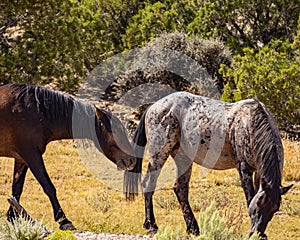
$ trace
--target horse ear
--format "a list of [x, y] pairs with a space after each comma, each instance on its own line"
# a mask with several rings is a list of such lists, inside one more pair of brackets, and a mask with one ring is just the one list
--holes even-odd
[[281, 195], [283, 195], [287, 193], [291, 188], [292, 186], [293, 188], [293, 184], [289, 185], [291, 186], [283, 187], [281, 185], [280, 190]]
[[106, 115], [102, 112], [104, 111], [102, 111], [98, 108], [95, 106], [96, 115], [98, 119], [103, 119], [105, 116]]

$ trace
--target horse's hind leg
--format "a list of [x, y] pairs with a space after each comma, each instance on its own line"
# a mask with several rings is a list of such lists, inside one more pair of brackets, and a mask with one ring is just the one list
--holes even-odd
[[[16, 199], [18, 202], [20, 199], [20, 197], [22, 193], [25, 179], [28, 168], [26, 164], [22, 159], [17, 159], [16, 157], [14, 165], [14, 171], [12, 187], [12, 194]], [[8, 220], [10, 221], [14, 218], [16, 214], [11, 206], [10, 207], [7, 214]]]
[[[53, 208], [55, 221], [59, 222], [61, 231], [62, 230], [74, 230], [75, 228], [72, 224], [66, 217], [60, 205], [56, 195], [56, 190], [47, 173], [43, 160], [42, 155], [40, 152], [32, 150], [33, 149], [31, 148], [23, 148], [22, 154], [20, 154], [23, 158], [27, 164], [29, 168], [35, 177], [42, 187], [44, 191], [49, 198], [51, 202]], [[31, 149], [32, 151], [30, 152]]]
[[190, 234], [199, 235], [199, 229], [198, 224], [195, 218], [191, 208], [188, 200], [189, 184], [190, 179], [192, 171], [192, 163], [190, 159], [187, 157], [179, 154], [174, 157], [174, 158], [177, 168], [177, 178], [174, 187], [174, 191], [179, 202], [181, 207], [186, 224], [187, 228], [187, 233]]
[[143, 192], [145, 204], [145, 220], [143, 225], [145, 229], [146, 229], [151, 233], [156, 233], [158, 229], [158, 226], [156, 225], [154, 213], [153, 208], [153, 196], [155, 189], [157, 180], [164, 162], [158, 166], [155, 164], [151, 163], [152, 161], [150, 160], [146, 174], [142, 184], [143, 186]]
[[148, 165], [147, 172], [143, 180], [143, 190], [145, 205], [145, 218], [144, 227], [151, 233], [156, 233], [158, 229], [155, 220], [153, 209], [153, 196], [156, 186], [157, 180], [162, 168], [168, 157], [173, 145], [168, 144], [161, 148], [160, 151], [157, 151], [157, 148], [152, 147], [151, 143], [149, 143], [149, 152], [152, 157], [151, 157]]

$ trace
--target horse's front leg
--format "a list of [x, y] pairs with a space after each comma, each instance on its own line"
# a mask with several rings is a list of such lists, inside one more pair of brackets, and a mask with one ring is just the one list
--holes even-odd
[[41, 153], [35, 149], [33, 149], [29, 146], [26, 147], [24, 143], [19, 154], [24, 160], [35, 177], [42, 187], [44, 191], [49, 198], [51, 202], [53, 209], [54, 214], [54, 218], [60, 225], [60, 230], [76, 230], [72, 223], [68, 220], [63, 211], [60, 205], [56, 195], [56, 190], [51, 180], [50, 179], [45, 167]]
[[174, 185], [174, 191], [178, 200], [180, 204], [181, 208], [186, 224], [187, 229], [186, 230], [188, 234], [200, 235], [199, 234], [199, 227], [189, 203], [188, 199], [189, 187], [189, 183], [192, 171], [192, 162], [188, 157], [180, 155], [178, 155], [174, 158], [177, 168], [177, 177], [176, 181]]
[[255, 192], [253, 184], [253, 172], [249, 165], [244, 161], [239, 164], [238, 169], [240, 177], [242, 187], [244, 191], [247, 202], [247, 206], [249, 207], [250, 203], [253, 198], [255, 194]]
[[156, 233], [158, 229], [158, 227], [156, 224], [153, 209], [153, 204], [152, 197], [154, 193], [155, 192], [146, 192], [145, 194], [144, 192], [145, 206], [145, 220], [143, 225], [145, 229], [147, 229], [149, 233]]

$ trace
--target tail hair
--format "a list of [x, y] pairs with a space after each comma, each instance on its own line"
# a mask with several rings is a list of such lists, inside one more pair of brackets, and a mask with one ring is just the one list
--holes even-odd
[[124, 181], [123, 190], [125, 194], [126, 200], [133, 201], [138, 194], [138, 193], [141, 188], [141, 179], [142, 165], [145, 148], [147, 141], [145, 129], [145, 117], [147, 110], [143, 113], [143, 114], [140, 120], [140, 122], [135, 131], [133, 136], [133, 140], [132, 144], [134, 149], [137, 160], [137, 162], [135, 166], [132, 170], [128, 171], [125, 171], [124, 176]]

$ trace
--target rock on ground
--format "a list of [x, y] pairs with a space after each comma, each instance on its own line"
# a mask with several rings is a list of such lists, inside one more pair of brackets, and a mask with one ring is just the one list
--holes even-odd
[[76, 237], [77, 240], [145, 240], [156, 239], [152, 236], [146, 235], [139, 235], [123, 234], [119, 234], [101, 233], [83, 232], [76, 232], [78, 233], [74, 233]]

